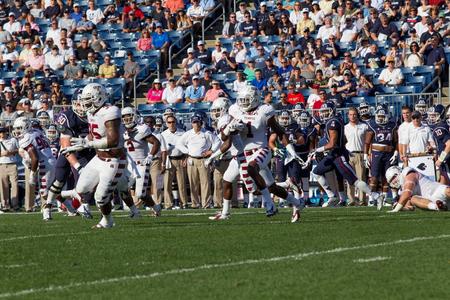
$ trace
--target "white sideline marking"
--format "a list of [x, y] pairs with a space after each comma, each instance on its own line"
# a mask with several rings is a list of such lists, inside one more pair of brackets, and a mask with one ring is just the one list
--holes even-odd
[[62, 236], [75, 235], [80, 235], [92, 233], [95, 231], [83, 231], [81, 232], [70, 232], [54, 234], [36, 235], [21, 236], [8, 238], [0, 239], [0, 242], [5, 242], [10, 241], [21, 240], [37, 238], [56, 237]]
[[353, 260], [353, 262], [358, 263], [363, 263], [379, 261], [389, 260], [392, 257], [388, 257], [376, 256], [378, 257], [374, 257], [365, 259], [362, 258]]
[[402, 239], [394, 241], [377, 243], [358, 246], [336, 248], [327, 250], [302, 253], [292, 255], [268, 258], [255, 259], [251, 259], [240, 261], [227, 263], [203, 265], [189, 268], [183, 268], [151, 273], [142, 275], [125, 276], [99, 280], [84, 282], [75, 282], [65, 285], [54, 285], [43, 288], [32, 288], [19, 291], [4, 293], [0, 294], [0, 298], [4, 298], [22, 296], [26, 295], [56, 291], [62, 291], [79, 287], [84, 287], [134, 280], [139, 280], [165, 276], [196, 272], [196, 271], [205, 270], [227, 268], [237, 266], [258, 264], [289, 260], [300, 260], [307, 257], [327, 254], [331, 254], [364, 249], [374, 248], [421, 241], [450, 238], [450, 234], [445, 234], [445, 235], [418, 237], [407, 239]]
[[23, 264], [7, 265], [0, 265], [0, 268], [10, 269], [15, 268], [19, 268], [32, 266], [36, 266], [38, 264], [36, 263], [31, 263], [27, 264]]

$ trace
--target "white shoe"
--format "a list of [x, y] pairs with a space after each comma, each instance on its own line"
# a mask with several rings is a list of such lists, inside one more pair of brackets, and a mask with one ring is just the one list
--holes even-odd
[[291, 181], [290, 177], [289, 180], [288, 178], [286, 182], [287, 184], [287, 188], [293, 191], [294, 192], [298, 193], [302, 198], [303, 196], [303, 191], [298, 185]]
[[377, 203], [377, 210], [381, 210], [383, 206], [384, 202], [384, 196], [381, 194], [376, 192], [372, 192], [372, 197], [373, 201]]
[[295, 223], [300, 221], [300, 212], [299, 210], [295, 210], [293, 213], [291, 220], [291, 223]]
[[217, 212], [214, 216], [207, 217], [209, 218], [209, 220], [215, 221], [226, 220], [230, 218], [230, 214], [223, 215], [221, 211]]
[[76, 212], [73, 212], [67, 211], [67, 216], [70, 217], [75, 217], [79, 215], [78, 212], [74, 211]]
[[51, 210], [51, 208], [44, 208], [43, 211], [43, 219], [44, 221], [48, 221], [52, 219]]
[[92, 225], [92, 229], [105, 229], [114, 227], [114, 222], [109, 223], [105, 224], [102, 224], [101, 222], [97, 224], [93, 226]]
[[336, 197], [331, 197], [327, 202], [323, 203], [322, 207], [336, 207], [338, 205], [339, 201], [340, 200]]

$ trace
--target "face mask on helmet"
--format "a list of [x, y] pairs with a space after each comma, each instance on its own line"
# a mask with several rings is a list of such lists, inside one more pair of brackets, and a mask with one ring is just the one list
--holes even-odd
[[244, 111], [249, 111], [257, 107], [258, 103], [258, 99], [255, 91], [254, 90], [250, 90], [245, 92], [242, 95], [238, 95], [237, 99], [237, 103], [240, 108]]
[[289, 115], [284, 113], [282, 114], [278, 117], [278, 122], [281, 126], [286, 127], [290, 125], [291, 121], [291, 119]]
[[370, 107], [367, 105], [363, 105], [358, 108], [358, 112], [360, 116], [365, 116], [370, 115]]
[[426, 105], [425, 101], [422, 100], [418, 102], [415, 106], [415, 110], [420, 112], [423, 116], [424, 115], [427, 113], [427, 103]]
[[328, 120], [333, 117], [333, 109], [329, 107], [322, 107], [324, 108], [320, 108], [319, 112], [319, 116], [321, 120], [325, 121]]
[[107, 95], [106, 91], [102, 85], [93, 83], [95, 84], [89, 84], [83, 88], [83, 90], [79, 98], [83, 111], [90, 113], [95, 113], [99, 108], [103, 106], [107, 99]]
[[385, 111], [381, 110], [383, 111], [378, 111], [375, 115], [375, 122], [380, 125], [384, 125], [388, 123], [388, 117]]
[[74, 113], [78, 115], [78, 116], [82, 118], [86, 117], [86, 111], [84, 111], [82, 105], [81, 106], [81, 101], [79, 99], [76, 99], [72, 100], [72, 109]]
[[52, 127], [50, 127], [50, 128], [46, 130], [46, 134], [47, 138], [51, 141], [55, 141], [58, 137], [58, 133], [56, 129]]
[[135, 115], [133, 114], [124, 114], [126, 115], [122, 115], [122, 121], [125, 127], [127, 128], [131, 128], [135, 126], [136, 124]]
[[19, 118], [15, 120], [13, 126], [12, 135], [16, 138], [21, 138], [29, 128], [30, 125], [26, 119], [22, 117], [19, 117]]
[[38, 117], [38, 119], [40, 126], [44, 128], [49, 126], [51, 124], [49, 115], [44, 113], [41, 113]]
[[311, 125], [311, 119], [309, 115], [307, 114], [301, 114], [298, 118], [297, 123], [299, 124], [302, 129], [307, 128]]
[[216, 120], [220, 118], [222, 115], [222, 109], [220, 108], [212, 108], [211, 111], [210, 115], [212, 120]]

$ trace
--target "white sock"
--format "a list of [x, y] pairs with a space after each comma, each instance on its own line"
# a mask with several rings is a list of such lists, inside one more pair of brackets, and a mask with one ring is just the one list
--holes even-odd
[[354, 184], [355, 187], [359, 190], [367, 194], [371, 194], [371, 192], [370, 188], [366, 182], [359, 180], [357, 180]]
[[301, 199], [301, 197], [302, 199], [301, 194], [297, 193], [299, 192], [294, 191], [294, 197], [297, 199]]
[[223, 199], [223, 204], [222, 213], [220, 214], [225, 215], [226, 215], [230, 212], [229, 211], [231, 200], [225, 199]]
[[403, 208], [403, 205], [399, 203], [397, 203], [397, 204], [393, 210], [391, 211], [398, 212]]
[[429, 210], [438, 210], [438, 208], [436, 204], [432, 202], [429, 202], [427, 206]]
[[285, 182], [277, 182], [276, 185], [281, 187], [283, 188], [287, 188], [289, 185], [288, 181], [283, 181]]
[[346, 196], [344, 192], [343, 191], [339, 191], [338, 194], [339, 194], [339, 198], [340, 202], [345, 202], [346, 198]]
[[71, 189], [73, 190], [66, 190], [61, 192], [61, 197], [64, 198], [76, 198], [77, 194], [75, 190], [76, 189]]
[[318, 182], [325, 191], [329, 198], [334, 198], [336, 197], [335, 193], [331, 190], [326, 180], [325, 176], [321, 175], [315, 175], [317, 179]]
[[79, 207], [83, 207], [84, 211], [89, 212], [90, 212], [90, 207], [88, 203], [81, 203], [83, 204]]
[[[63, 201], [63, 203], [67, 209], [67, 211], [71, 212], [69, 213], [74, 213], [75, 211], [75, 210], [72, 205], [72, 202], [69, 200], [67, 199]], [[60, 203], [59, 201], [58, 203]]]
[[261, 190], [262, 200], [266, 209], [269, 210], [274, 206], [273, 200], [272, 199], [270, 193], [267, 188], [263, 188], [265, 189]]

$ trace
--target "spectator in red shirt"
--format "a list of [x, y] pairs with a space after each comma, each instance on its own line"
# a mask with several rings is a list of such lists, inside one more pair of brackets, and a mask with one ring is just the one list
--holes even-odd
[[315, 101], [313, 105], [313, 111], [317, 111], [321, 108], [322, 104], [326, 102], [327, 98], [327, 96], [325, 90], [320, 90], [319, 93], [320, 98]]
[[288, 103], [294, 106], [295, 105], [298, 103], [302, 103], [305, 104], [305, 99], [303, 95], [301, 93], [299, 89], [296, 89], [294, 84], [292, 83], [291, 82], [288, 86]]
[[152, 84], [152, 86], [150, 90], [148, 91], [147, 96], [147, 104], [151, 104], [158, 103], [162, 102], [162, 94], [164, 89], [162, 87], [161, 83], [159, 79], [155, 79]]
[[129, 12], [133, 12], [136, 19], [143, 20], [144, 18], [145, 17], [143, 11], [138, 8], [135, 0], [131, 0], [129, 5], [126, 5], [123, 10], [122, 21], [122, 23], [124, 23], [129, 14]]

